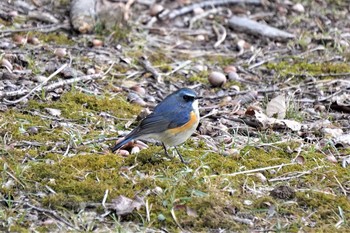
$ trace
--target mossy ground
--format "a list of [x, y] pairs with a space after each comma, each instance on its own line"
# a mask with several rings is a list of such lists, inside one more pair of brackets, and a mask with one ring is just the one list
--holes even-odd
[[[111, 32], [97, 25], [95, 38], [107, 41], [103, 48], [77, 48], [76, 44], [86, 46], [89, 37], [79, 37], [61, 32], [43, 33], [39, 32], [19, 33], [24, 36], [37, 37], [43, 45], [42, 50], [32, 45], [21, 45], [17, 49], [23, 49], [27, 63], [22, 67], [31, 71], [31, 75], [49, 75], [41, 70], [49, 60], [55, 62], [72, 59], [73, 67], [83, 71], [90, 67], [106, 70], [110, 65], [109, 61], [120, 61], [113, 65], [112, 78], [106, 78], [100, 87], [100, 96], [85, 94], [73, 87], [56, 101], [46, 101], [44, 92], [37, 94], [34, 99], [23, 105], [18, 104], [0, 113], [0, 206], [0, 230], [5, 232], [100, 231], [133, 232], [160, 229], [171, 232], [187, 231], [196, 232], [224, 231], [243, 232], [259, 231], [294, 232], [346, 232], [350, 227], [348, 220], [350, 216], [349, 187], [350, 170], [326, 158], [327, 154], [348, 155], [349, 149], [341, 150], [333, 146], [317, 147], [310, 143], [301, 142], [299, 136], [289, 132], [261, 131], [256, 133], [258, 143], [250, 142], [239, 148], [239, 154], [224, 156], [211, 150], [199, 136], [196, 140], [189, 140], [178, 148], [189, 164], [182, 164], [176, 155], [171, 160], [165, 156], [162, 147], [153, 145], [137, 154], [124, 157], [110, 152], [109, 148], [115, 141], [83, 144], [91, 140], [118, 136], [118, 130], [124, 130], [127, 122], [132, 121], [142, 108], [127, 102], [125, 96], [118, 93], [120, 80], [116, 79], [129, 71], [143, 73], [135, 79], [146, 86], [151, 81], [138, 62], [142, 56], [146, 56], [150, 62], [162, 75], [171, 71], [181, 62], [192, 59], [193, 64], [207, 66], [208, 71], [182, 73], [178, 72], [164, 78], [166, 86], [197, 85], [214, 95], [220, 90], [227, 90], [232, 85], [238, 85], [243, 90], [252, 90], [278, 83], [279, 87], [304, 85], [305, 78], [313, 77], [317, 82], [342, 77], [332, 75], [350, 72], [349, 51], [332, 30], [338, 26], [328, 26], [337, 11], [346, 12], [346, 2], [340, 1], [325, 1], [331, 5], [317, 12], [317, 16], [310, 14], [311, 22], [324, 30], [333, 27], [330, 33], [332, 40], [319, 40], [324, 49], [307, 57], [307, 52], [313, 44], [311, 32], [321, 36], [327, 36], [325, 32], [321, 35], [317, 28], [302, 29], [298, 38], [287, 43], [281, 42], [281, 52], [268, 51], [276, 60], [261, 66], [262, 70], [250, 66], [271, 58], [263, 56], [264, 48], [279, 48], [277, 43], [272, 46], [256, 43], [261, 38], [238, 34], [228, 36], [222, 45], [223, 50], [210, 48], [216, 41], [205, 41], [206, 47], [198, 47], [193, 36], [187, 38], [198, 52], [178, 50], [170, 42], [163, 49], [161, 40], [148, 40], [151, 33], [136, 26], [116, 28]], [[207, 76], [211, 70], [222, 69], [228, 65], [242, 66], [239, 74], [261, 76], [264, 83], [249, 85], [242, 82], [228, 82], [222, 87], [216, 89], [209, 86]], [[112, 203], [119, 196], [130, 198], [141, 197], [147, 205], [122, 216], [116, 216]], [[236, 40], [241, 37], [256, 48], [261, 48], [262, 53], [247, 49], [241, 56], [234, 53]], [[279, 199], [270, 193], [279, 186], [289, 186], [296, 194], [289, 199]], [[305, 28], [307, 14], [296, 15], [290, 10], [290, 21], [288, 30], [296, 27]], [[293, 102], [286, 117], [302, 122], [306, 117], [300, 106]], [[57, 58], [52, 52], [59, 47], [68, 48], [71, 57]], [[320, 3], [316, 1], [302, 1], [310, 11]], [[60, 109], [60, 116], [51, 116], [46, 108]], [[298, 154], [302, 159], [300, 163], [292, 163]], [[298, 139], [279, 143], [285, 137]], [[16, 18], [15, 23], [24, 23], [24, 18]], [[11, 26], [11, 23], [0, 20], [1, 25]], [[27, 207], [28, 202], [42, 210]], [[209, 50], [201, 56], [200, 49]], [[331, 118], [327, 112], [321, 117]], [[61, 1], [64, 6], [70, 1]], [[149, 85], [150, 89], [155, 93], [153, 86]], [[106, 197], [106, 205], [101, 204]], [[133, 30], [141, 30], [136, 34]]]
[[[64, 210], [77, 213], [92, 207], [100, 214], [105, 211], [101, 203], [107, 189], [108, 193], [107, 204], [120, 195], [132, 198], [140, 195], [149, 204], [149, 222], [145, 206], [125, 216], [117, 221], [131, 220], [142, 227], [163, 227], [174, 232], [179, 227], [196, 231], [206, 231], [219, 228], [238, 231], [248, 231], [250, 226], [233, 220], [232, 215], [251, 220], [269, 218], [278, 231], [296, 232], [300, 228], [311, 230], [315, 227], [320, 227], [326, 231], [335, 229], [335, 225], [340, 219], [339, 211], [342, 210], [343, 218], [348, 219], [350, 204], [337, 183], [345, 183], [350, 175], [349, 170], [327, 161], [322, 153], [311, 150], [302, 154], [306, 163], [265, 170], [259, 172], [268, 180], [306, 173], [298, 177], [274, 182], [266, 182], [254, 173], [231, 175], [236, 172], [290, 163], [296, 154], [287, 151], [297, 147], [299, 143], [291, 142], [272, 147], [264, 147], [246, 146], [239, 157], [222, 155], [211, 152], [201, 143], [201, 147], [194, 150], [196, 144], [190, 141], [180, 148], [181, 153], [190, 163], [185, 165], [176, 157], [170, 160], [164, 156], [162, 147], [152, 146], [136, 155], [125, 157], [111, 153], [99, 145], [81, 146], [80, 142], [96, 137], [106, 130], [106, 123], [118, 128], [121, 122], [99, 122], [104, 120], [98, 116], [99, 111], [107, 111], [117, 117], [129, 118], [133, 116], [139, 111], [138, 107], [126, 103], [123, 97], [112, 98], [108, 96], [98, 97], [73, 91], [65, 94], [60, 100], [53, 102], [30, 101], [25, 108], [1, 114], [2, 153], [0, 165], [2, 187], [1, 192], [2, 197], [16, 200], [20, 199], [20, 193], [25, 192], [31, 200], [40, 203], [43, 207], [60, 211]], [[52, 120], [29, 114], [35, 110], [43, 113], [46, 106], [62, 110], [61, 118], [80, 126], [88, 127], [88, 133], [72, 144], [72, 153], [64, 154], [65, 149], [72, 140], [72, 134], [77, 136], [79, 129], [69, 135], [63, 127], [51, 128]], [[286, 184], [296, 190], [296, 197], [288, 203], [270, 196], [269, 192], [278, 184]], [[20, 142], [24, 140], [41, 143], [37, 146], [29, 146], [26, 150], [8, 142]], [[1, 211], [1, 218], [8, 218], [16, 215], [15, 207], [9, 207]], [[24, 221], [15, 224], [9, 229], [18, 230], [28, 227], [30, 222]], [[28, 133], [28, 127], [39, 127], [39, 132], [33, 136]], [[307, 226], [302, 222], [308, 217], [316, 226]], [[41, 230], [49, 231], [51, 226], [42, 226]], [[12, 185], [4, 185], [10, 180], [14, 181]], [[349, 227], [346, 221], [340, 227]], [[275, 214], [270, 216], [272, 206]], [[258, 221], [259, 226], [263, 227], [263, 222]]]

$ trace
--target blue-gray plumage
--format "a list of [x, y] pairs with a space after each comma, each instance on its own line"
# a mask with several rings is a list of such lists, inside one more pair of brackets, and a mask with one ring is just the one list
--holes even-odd
[[[152, 138], [162, 142], [167, 155], [165, 144], [169, 146], [175, 146], [182, 143], [190, 137], [197, 127], [199, 122], [198, 100], [197, 94], [192, 89], [186, 88], [182, 88], [168, 96], [155, 107], [154, 111], [141, 121], [139, 125], [120, 142], [112, 148], [113, 152], [120, 148], [132, 140], [146, 138]], [[180, 154], [179, 153], [182, 162], [185, 162]]]

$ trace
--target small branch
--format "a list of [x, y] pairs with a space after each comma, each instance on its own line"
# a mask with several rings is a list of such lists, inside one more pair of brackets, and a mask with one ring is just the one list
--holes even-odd
[[191, 64], [192, 61], [190, 60], [188, 60], [184, 62], [177, 67], [171, 71], [165, 74], [165, 76], [168, 76], [174, 74], [172, 73], [176, 73], [176, 72], [190, 64]]
[[239, 175], [253, 173], [263, 171], [269, 170], [277, 168], [281, 168], [287, 166], [294, 165], [297, 163], [286, 163], [288, 164], [283, 164], [272, 166], [260, 168], [249, 170], [232, 173], [226, 174], [213, 175], [205, 176], [203, 177], [207, 178], [211, 178], [221, 176], [230, 176], [230, 177]]
[[259, 5], [263, 2], [260, 0], [208, 0], [210, 1], [205, 1], [197, 3], [192, 4], [182, 8], [173, 10], [169, 14], [159, 16], [163, 19], [173, 19], [179, 16], [192, 12], [194, 9], [199, 8], [215, 7], [223, 5], [238, 4], [244, 3], [247, 4], [259, 4]]
[[260, 23], [245, 17], [232, 16], [229, 21], [228, 24], [233, 30], [236, 30], [241, 31], [245, 33], [249, 33], [255, 35], [261, 36], [262, 38], [267, 37], [273, 39], [279, 40], [283, 40], [290, 39], [295, 37], [294, 35], [290, 33], [270, 26], [265, 24]]
[[315, 170], [316, 170], [326, 167], [324, 166], [319, 166], [317, 167], [316, 167], [307, 171], [302, 172], [298, 172], [299, 174], [293, 176], [283, 177], [279, 177], [271, 179], [269, 179], [269, 182], [284, 181], [293, 179], [298, 178], [305, 175], [310, 174]]
[[139, 61], [142, 67], [148, 72], [150, 72], [157, 81], [159, 83], [163, 82], [162, 81], [162, 78], [160, 74], [158, 72], [152, 65], [149, 61], [145, 56], [142, 56], [140, 60], [139, 58]]
[[[223, 27], [223, 26], [219, 24], [218, 26], [220, 29], [221, 30], [217, 29], [214, 24], [213, 28], [218, 38], [216, 43], [214, 44], [214, 48], [218, 47], [226, 38], [227, 34], [225, 27]], [[222, 34], [220, 34], [220, 30], [222, 32]]]
[[43, 82], [41, 83], [30, 91], [24, 96], [14, 101], [9, 101], [11, 100], [4, 99], [4, 101], [10, 104], [14, 104], [18, 103], [22, 101], [38, 90], [41, 90], [44, 85], [50, 80], [54, 77], [64, 69], [66, 68], [68, 64], [64, 64], [52, 74]]
[[112, 141], [117, 140], [121, 137], [108, 137], [110, 138], [105, 138], [95, 139], [87, 141], [81, 143], [82, 145], [95, 144], [107, 141]]
[[70, 25], [68, 23], [66, 24], [55, 24], [45, 25], [38, 27], [23, 28], [15, 29], [0, 30], [0, 34], [6, 33], [10, 33], [25, 32], [32, 31], [49, 32], [56, 31], [60, 29], [70, 29]]
[[230, 218], [231, 218], [235, 221], [241, 223], [246, 224], [252, 227], [254, 226], [254, 222], [252, 220], [238, 217], [236, 216], [232, 216], [231, 214]]
[[54, 218], [63, 223], [69, 227], [76, 230], [80, 230], [77, 228], [69, 222], [68, 221], [64, 219], [60, 216], [54, 211], [47, 209], [42, 208], [34, 206], [28, 203], [24, 203], [24, 206], [26, 206], [37, 211], [47, 214], [51, 215]]

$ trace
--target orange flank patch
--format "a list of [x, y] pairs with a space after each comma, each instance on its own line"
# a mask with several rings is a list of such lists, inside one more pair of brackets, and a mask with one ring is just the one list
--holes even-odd
[[190, 120], [185, 124], [179, 127], [170, 129], [168, 131], [173, 134], [177, 134], [182, 133], [186, 131], [191, 129], [194, 125], [196, 125], [199, 119], [197, 118], [196, 114], [192, 111], [190, 114]]

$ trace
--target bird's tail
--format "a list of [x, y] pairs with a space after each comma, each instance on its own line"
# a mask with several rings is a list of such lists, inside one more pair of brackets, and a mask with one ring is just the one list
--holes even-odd
[[115, 146], [111, 148], [111, 151], [114, 152], [129, 142], [135, 138], [133, 137], [127, 137], [121, 141], [115, 145]]

